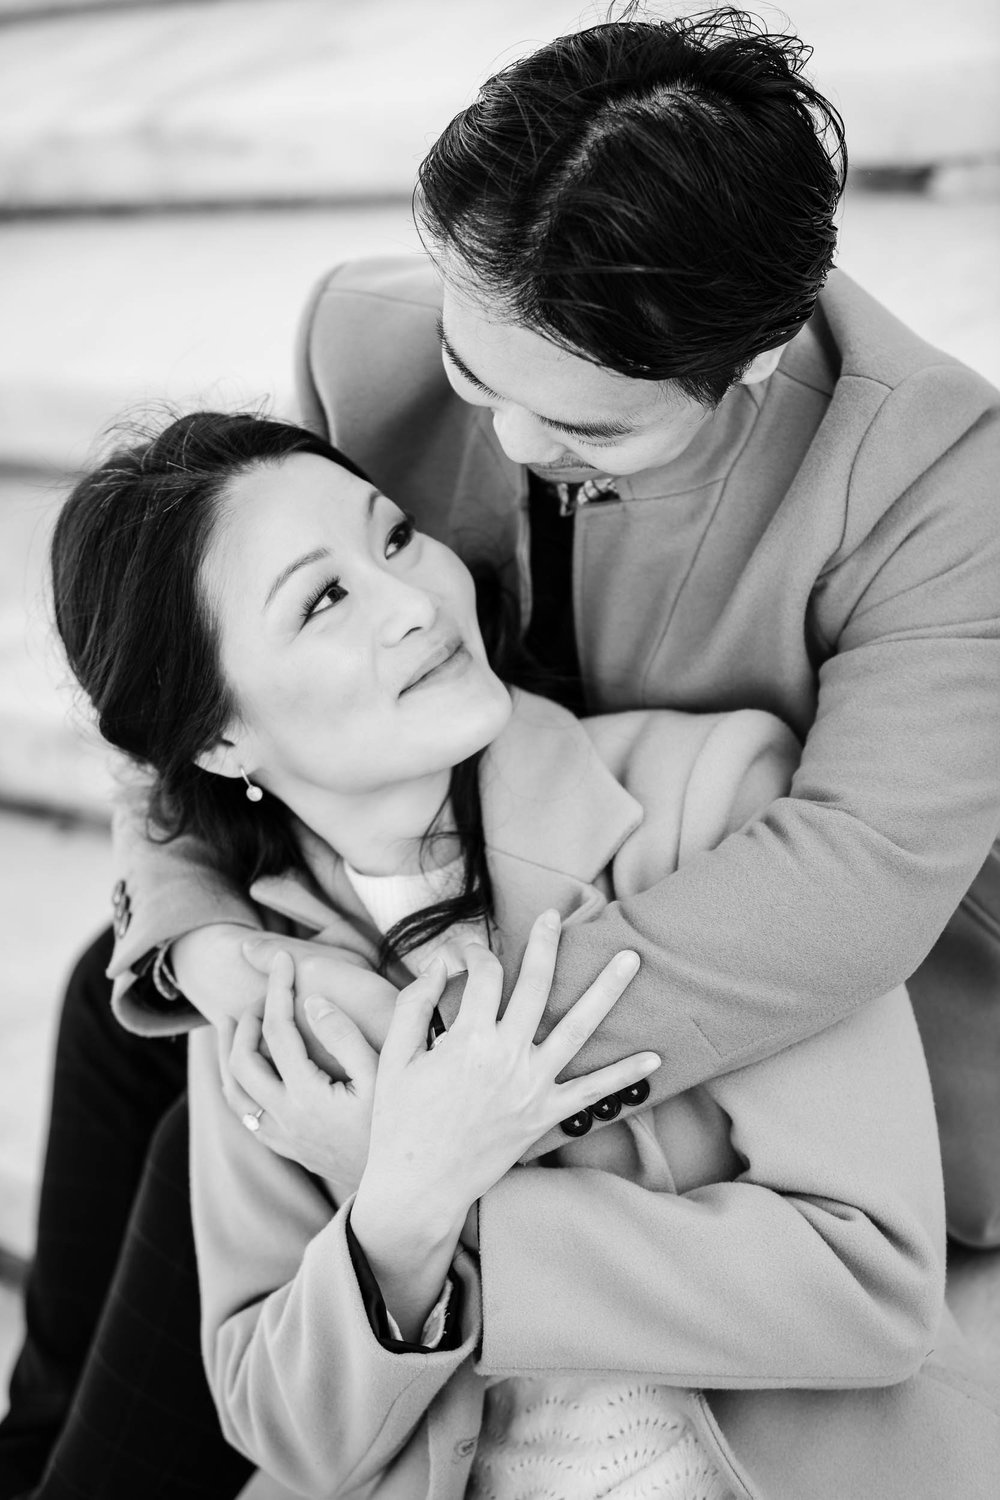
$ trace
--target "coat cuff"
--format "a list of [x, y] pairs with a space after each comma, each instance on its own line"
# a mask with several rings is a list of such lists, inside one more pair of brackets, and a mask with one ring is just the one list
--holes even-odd
[[426, 1319], [422, 1331], [424, 1342], [412, 1342], [400, 1338], [398, 1326], [387, 1310], [376, 1279], [363, 1250], [355, 1235], [348, 1215], [344, 1222], [348, 1249], [371, 1330], [381, 1346], [390, 1352], [407, 1353], [445, 1352], [458, 1348], [462, 1342], [461, 1322], [463, 1289], [459, 1278], [449, 1275], [442, 1294]]

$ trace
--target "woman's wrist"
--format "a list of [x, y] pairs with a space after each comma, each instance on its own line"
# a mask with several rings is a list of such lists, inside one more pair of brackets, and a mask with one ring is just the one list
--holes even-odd
[[434, 1203], [426, 1196], [394, 1191], [391, 1184], [382, 1184], [367, 1168], [358, 1187], [351, 1211], [352, 1228], [360, 1240], [363, 1231], [382, 1254], [390, 1254], [397, 1244], [416, 1255], [434, 1253], [440, 1246], [457, 1244], [466, 1221], [470, 1205], [455, 1203]]
[[417, 1341], [428, 1314], [439, 1299], [458, 1246], [467, 1210], [433, 1210], [425, 1204], [389, 1199], [377, 1186], [363, 1179], [350, 1211], [351, 1227], [377, 1282], [385, 1305], [407, 1340]]

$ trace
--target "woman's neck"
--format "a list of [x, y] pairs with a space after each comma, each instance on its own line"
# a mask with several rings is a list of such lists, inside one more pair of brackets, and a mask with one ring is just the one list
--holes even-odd
[[[288, 807], [312, 830], [359, 872], [374, 875], [396, 875], [416, 873], [423, 867], [438, 867], [448, 863], [460, 853], [459, 837], [452, 830], [447, 802], [451, 772], [444, 771], [422, 780], [383, 788], [369, 793], [344, 796], [314, 786], [298, 787], [280, 794]], [[440, 834], [423, 850], [424, 840], [432, 824]]]

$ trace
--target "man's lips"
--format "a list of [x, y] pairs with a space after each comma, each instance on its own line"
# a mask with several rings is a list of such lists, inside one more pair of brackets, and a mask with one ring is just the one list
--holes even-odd
[[582, 464], [554, 466], [528, 465], [527, 467], [540, 478], [556, 482], [568, 479], [573, 482], [570, 476], [577, 478], [585, 478], [600, 473], [594, 467]]
[[450, 660], [462, 649], [463, 643], [461, 639], [444, 642], [425, 658], [422, 663], [406, 682], [400, 691], [400, 696], [416, 686]]

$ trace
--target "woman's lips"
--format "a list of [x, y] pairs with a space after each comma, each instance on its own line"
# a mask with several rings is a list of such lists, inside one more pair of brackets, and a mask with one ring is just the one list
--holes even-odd
[[432, 677], [436, 677], [458, 659], [467, 655], [463, 641], [458, 640], [445, 643], [431, 654], [410, 678], [401, 690], [400, 696], [422, 685]]

